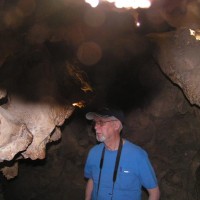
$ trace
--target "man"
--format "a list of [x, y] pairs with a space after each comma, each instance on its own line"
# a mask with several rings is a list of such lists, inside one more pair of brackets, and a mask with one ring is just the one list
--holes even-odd
[[141, 190], [142, 186], [147, 189], [149, 196], [149, 200], [158, 200], [160, 195], [159, 189], [154, 171], [151, 165], [146, 152], [138, 146], [121, 137], [121, 133], [123, 126], [124, 116], [122, 111], [112, 109], [104, 108], [96, 112], [90, 112], [85, 115], [88, 120], [93, 120], [97, 139], [100, 143], [92, 148], [89, 152], [84, 171], [85, 177], [88, 178], [85, 195], [85, 200], [141, 200]]

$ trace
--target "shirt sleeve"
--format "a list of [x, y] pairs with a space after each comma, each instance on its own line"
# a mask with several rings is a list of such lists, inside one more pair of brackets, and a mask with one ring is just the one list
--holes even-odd
[[85, 178], [92, 178], [92, 167], [91, 162], [92, 158], [90, 157], [92, 157], [91, 153], [92, 155], [91, 151], [90, 151], [87, 158], [84, 170], [84, 174]]
[[148, 157], [147, 153], [144, 151], [143, 150], [143, 154], [139, 162], [139, 171], [142, 185], [147, 189], [151, 189], [157, 187], [158, 183], [157, 184], [157, 179], [153, 168]]

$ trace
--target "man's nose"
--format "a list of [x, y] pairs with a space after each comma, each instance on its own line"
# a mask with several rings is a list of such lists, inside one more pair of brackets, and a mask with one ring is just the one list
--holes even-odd
[[97, 122], [96, 124], [95, 122], [94, 129], [97, 130], [98, 126]]
[[95, 123], [94, 128], [96, 131], [100, 126], [100, 124], [99, 123]]

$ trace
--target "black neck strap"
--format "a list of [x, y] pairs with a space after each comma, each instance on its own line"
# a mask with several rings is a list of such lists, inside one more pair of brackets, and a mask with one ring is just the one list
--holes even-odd
[[[120, 158], [123, 145], [123, 141], [121, 137], [120, 140], [120, 141], [119, 145], [116, 159], [115, 164], [115, 166], [113, 174], [113, 181], [112, 194], [113, 192], [114, 186], [117, 176], [118, 169]], [[101, 178], [101, 173], [103, 166], [104, 161], [105, 149], [105, 145], [104, 148], [103, 147], [100, 163], [100, 167], [99, 165], [100, 169], [98, 182], [97, 193], [97, 198], [98, 196], [99, 189]]]

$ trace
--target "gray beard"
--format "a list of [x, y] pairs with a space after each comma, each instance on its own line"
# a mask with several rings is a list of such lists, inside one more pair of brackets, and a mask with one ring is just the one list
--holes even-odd
[[97, 135], [96, 137], [97, 141], [102, 142], [104, 142], [106, 138], [105, 137], [105, 136], [100, 137], [100, 139]]

